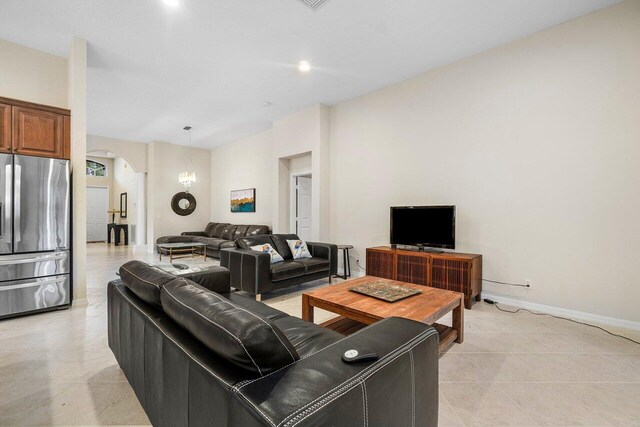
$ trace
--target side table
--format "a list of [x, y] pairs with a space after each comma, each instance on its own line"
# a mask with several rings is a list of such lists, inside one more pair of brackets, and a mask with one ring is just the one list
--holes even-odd
[[346, 280], [347, 278], [351, 276], [350, 260], [349, 255], [349, 250], [354, 248], [353, 245], [337, 245], [338, 249], [343, 251], [343, 274], [342, 278]]

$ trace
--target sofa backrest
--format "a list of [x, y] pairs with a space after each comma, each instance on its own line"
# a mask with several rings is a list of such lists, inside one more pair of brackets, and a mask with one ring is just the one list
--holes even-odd
[[299, 357], [294, 347], [280, 330], [268, 320], [260, 317], [243, 308], [236, 306], [227, 299], [188, 280], [183, 279], [170, 282], [162, 288], [161, 294], [163, 311], [173, 320], [189, 332], [212, 351], [239, 368], [253, 373], [256, 377], [265, 375], [296, 361]]
[[215, 228], [216, 228], [219, 223], [215, 222], [209, 222], [205, 228], [204, 232], [207, 237], [213, 237], [213, 233]]
[[176, 276], [168, 273], [157, 267], [152, 266], [140, 261], [134, 260], [126, 263], [121, 266], [119, 270], [119, 274], [124, 284], [128, 288], [138, 297], [147, 303], [157, 307], [161, 307], [161, 288], [171, 281], [176, 279]]
[[271, 235], [256, 235], [258, 236], [243, 237], [236, 240], [236, 246], [242, 249], [251, 249], [252, 246], [267, 244], [267, 243], [271, 245], [275, 250], [276, 247]]
[[237, 225], [226, 223], [209, 222], [204, 231], [206, 237], [218, 238], [226, 240], [235, 240], [242, 237], [262, 235], [267, 235], [272, 233], [268, 225]]
[[296, 234], [273, 234], [272, 238], [274, 242], [276, 251], [285, 259], [292, 259], [293, 256], [286, 240], [301, 240]]

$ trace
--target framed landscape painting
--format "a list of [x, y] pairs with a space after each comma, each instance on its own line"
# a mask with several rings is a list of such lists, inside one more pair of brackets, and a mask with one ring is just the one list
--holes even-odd
[[251, 188], [253, 189], [235, 190], [231, 191], [231, 212], [255, 212], [256, 207], [255, 202], [255, 188]]

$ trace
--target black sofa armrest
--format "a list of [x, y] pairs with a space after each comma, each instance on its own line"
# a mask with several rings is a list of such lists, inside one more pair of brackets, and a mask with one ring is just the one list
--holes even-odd
[[318, 257], [326, 259], [330, 261], [330, 275], [333, 276], [337, 274], [338, 264], [338, 250], [337, 245], [325, 243], [313, 242], [306, 242], [307, 246], [313, 257]]
[[[232, 401], [231, 413], [238, 414], [237, 424], [245, 426], [267, 425], [285, 427], [308, 425], [436, 426], [438, 422], [438, 334], [431, 326], [401, 318], [389, 318], [378, 322], [285, 367], [268, 375], [240, 383], [235, 386], [237, 398]], [[372, 347], [380, 357], [375, 361], [347, 364], [340, 358], [346, 350]]]
[[246, 292], [252, 295], [257, 295], [271, 290], [270, 272], [271, 262], [271, 258], [269, 254], [245, 249], [225, 248], [220, 250], [220, 265], [228, 269], [231, 274], [231, 286], [235, 288]]
[[197, 236], [204, 237], [206, 236], [204, 231], [189, 231], [185, 232], [182, 232], [181, 235], [184, 236]]

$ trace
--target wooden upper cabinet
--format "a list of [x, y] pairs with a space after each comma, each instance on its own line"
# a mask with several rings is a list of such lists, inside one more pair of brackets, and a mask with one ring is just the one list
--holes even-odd
[[11, 137], [12, 133], [11, 120], [11, 106], [7, 104], [0, 103], [0, 152], [11, 152]]
[[30, 108], [14, 106], [12, 111], [13, 119], [13, 130], [12, 134], [13, 150], [16, 154], [32, 155], [55, 158], [67, 158], [69, 153], [65, 153], [65, 129], [65, 119], [67, 116], [53, 112]]

